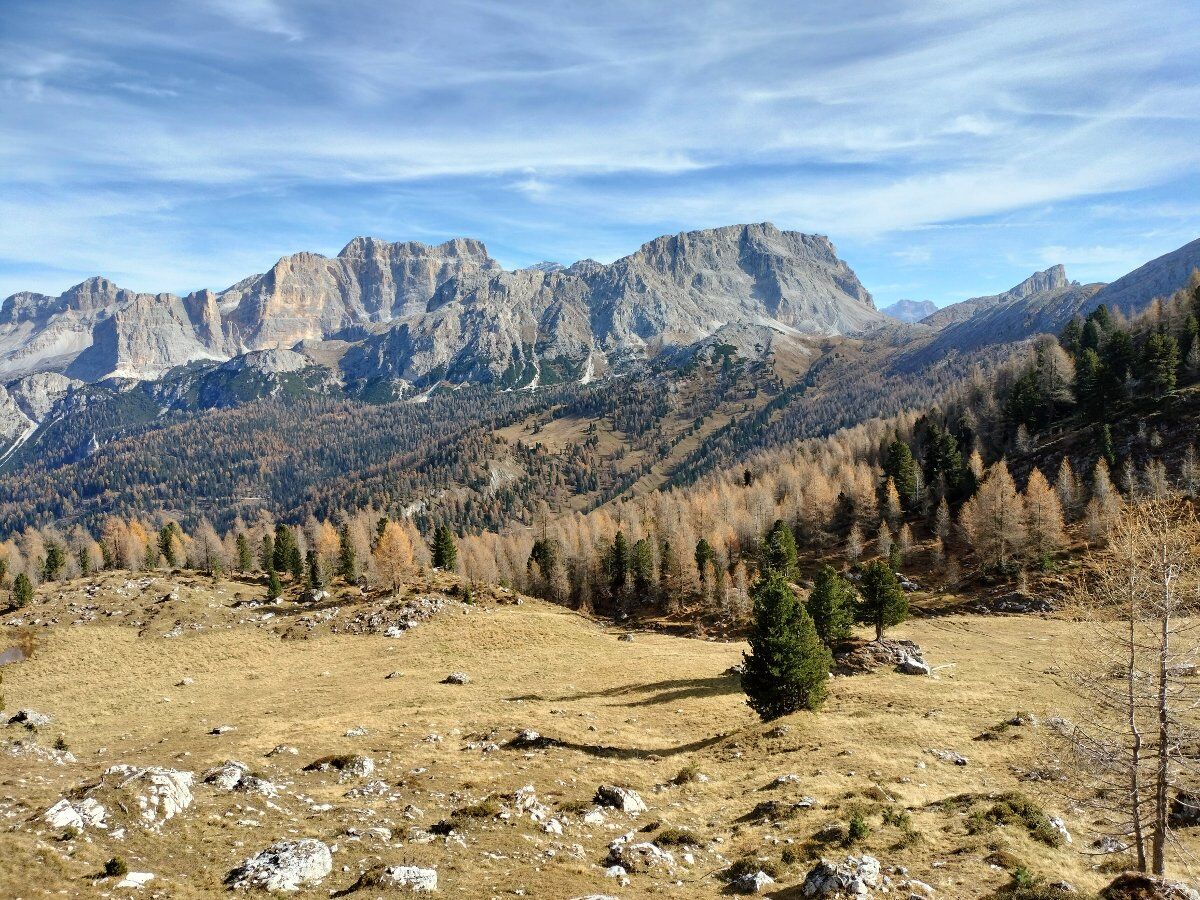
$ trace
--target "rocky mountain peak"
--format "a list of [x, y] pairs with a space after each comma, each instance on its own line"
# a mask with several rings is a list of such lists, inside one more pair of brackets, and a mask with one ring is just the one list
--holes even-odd
[[1041, 292], [1066, 287], [1069, 283], [1064, 265], [1058, 264], [1043, 271], [1037, 272], [1001, 295], [1011, 299], [1022, 299]]

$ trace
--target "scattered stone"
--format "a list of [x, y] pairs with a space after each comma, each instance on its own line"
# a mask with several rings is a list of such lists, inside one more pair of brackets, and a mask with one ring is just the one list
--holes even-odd
[[758, 894], [765, 888], [774, 883], [774, 879], [762, 870], [754, 873], [746, 873], [733, 880], [728, 887], [732, 892], [740, 894]]
[[628, 874], [626, 869], [618, 864], [616, 865], [611, 865], [604, 870], [604, 876], [611, 878], [623, 878]]
[[1124, 853], [1130, 849], [1130, 845], [1124, 841], [1112, 836], [1101, 836], [1093, 841], [1091, 847], [1105, 854], [1111, 854]]
[[155, 878], [154, 873], [140, 872], [128, 872], [116, 886], [119, 889], [140, 889]]
[[848, 856], [841, 864], [823, 858], [807, 875], [801, 887], [801, 896], [819, 898], [840, 895], [869, 895], [870, 890], [879, 886], [881, 867], [877, 859], [865, 854], [860, 857]]
[[89, 826], [103, 828], [107, 810], [96, 799], [88, 797], [77, 803], [62, 799], [43, 814], [43, 820], [54, 828], [64, 830], [70, 828], [80, 831]]
[[427, 893], [436, 891], [438, 876], [436, 869], [419, 867], [411, 865], [397, 865], [391, 866], [379, 865], [365, 871], [346, 893], [366, 888], [407, 888], [413, 893]]
[[1052, 828], [1062, 836], [1065, 844], [1072, 844], [1072, 837], [1063, 819], [1059, 817], [1052, 816], [1047, 818]]
[[332, 857], [329, 847], [322, 842], [311, 837], [297, 840], [279, 842], [259, 852], [228, 873], [223, 883], [230, 888], [258, 888], [270, 891], [290, 891], [319, 883], [332, 871]]
[[865, 674], [884, 667], [898, 667], [907, 660], [919, 663], [924, 663], [923, 653], [920, 647], [912, 641], [897, 639], [885, 639], [881, 641], [867, 641], [849, 645], [835, 653], [835, 671], [839, 674], [846, 675]]
[[799, 782], [802, 780], [800, 776], [793, 773], [780, 775], [771, 782], [771, 787], [779, 787]]
[[1065, 880], [1061, 880], [1050, 883], [1048, 889], [1055, 892], [1067, 894], [1072, 894], [1077, 892], [1075, 887], [1069, 882]]
[[185, 677], [174, 685], [177, 687], [184, 687], [193, 685], [195, 682], [192, 677]]
[[298, 755], [298, 749], [293, 746], [281, 744], [276, 746], [265, 755], [269, 757], [273, 757], [283, 755], [290, 755], [294, 756]]
[[51, 716], [32, 709], [21, 708], [8, 720], [10, 724], [21, 724], [28, 728], [33, 729], [47, 726], [53, 721]]
[[192, 787], [194, 780], [193, 773], [154, 766], [142, 767], [120, 763], [107, 769], [98, 781], [86, 789], [89, 795], [95, 792], [113, 792], [116, 801], [114, 805], [127, 810], [136, 809], [142, 826], [155, 831], [164, 823], [189, 808], [193, 802]]
[[471, 683], [471, 677], [466, 672], [454, 672], [447, 676], [441, 683], [453, 685], [466, 685]]
[[607, 866], [620, 865], [629, 873], [661, 872], [670, 872], [674, 870], [675, 862], [673, 855], [651, 842], [632, 843], [622, 838], [611, 843], [606, 861]]
[[375, 766], [372, 758], [357, 754], [344, 754], [323, 757], [304, 767], [304, 771], [326, 771], [335, 770], [339, 772], [343, 778], [356, 777], [368, 777], [373, 773]]
[[902, 674], [927, 676], [931, 674], [931, 668], [928, 663], [908, 655], [905, 655], [897, 665], [895, 670]]
[[220, 735], [234, 731], [235, 727], [227, 724], [223, 724], [212, 729], [207, 733], [215, 736]]
[[951, 763], [957, 766], [965, 766], [969, 763], [966, 757], [950, 749], [940, 749], [933, 748], [925, 750], [926, 752], [945, 762]]
[[509, 746], [517, 748], [535, 748], [543, 746], [548, 742], [539, 732], [533, 729], [523, 729], [509, 742]]
[[365, 727], [360, 725], [351, 728], [346, 731], [344, 735], [346, 737], [358, 737], [367, 735], [368, 731]]
[[627, 788], [610, 785], [600, 785], [597, 790], [593, 801], [602, 806], [615, 808], [627, 813], [634, 813], [645, 812], [648, 808], [638, 793]]
[[635, 639], [633, 634], [629, 633], [622, 633], [618, 638], [619, 641], [624, 642], [633, 642]]
[[744, 663], [738, 663], [729, 667], [723, 671], [722, 675], [728, 677], [738, 676], [739, 678], [745, 672]]
[[209, 771], [202, 776], [202, 781], [223, 790], [257, 794], [268, 797], [276, 796], [279, 790], [274, 784], [267, 780], [252, 774], [246, 764], [230, 759], [222, 765]]
[[399, 671], [392, 671], [385, 676], [385, 680], [390, 680], [402, 677], [403, 673]]

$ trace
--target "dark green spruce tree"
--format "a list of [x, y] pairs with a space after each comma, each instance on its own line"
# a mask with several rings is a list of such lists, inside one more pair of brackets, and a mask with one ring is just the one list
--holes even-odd
[[448, 525], [443, 524], [436, 527], [432, 549], [432, 561], [434, 568], [450, 571], [455, 571], [457, 567], [457, 548], [453, 533]]
[[13, 585], [13, 604], [19, 609], [26, 607], [32, 601], [34, 594], [33, 584], [26, 574], [22, 572], [15, 577]]
[[832, 646], [849, 636], [854, 619], [855, 592], [850, 583], [840, 576], [831, 566], [825, 565], [819, 570], [812, 590], [809, 595], [806, 605], [819, 637], [826, 646]]
[[901, 623], [908, 618], [908, 601], [891, 567], [883, 560], [871, 560], [863, 569], [859, 586], [860, 600], [857, 610], [857, 621], [875, 626], [877, 642], [882, 640], [885, 629]]
[[773, 570], [754, 586], [754, 625], [749, 640], [751, 652], [745, 655], [742, 682], [750, 706], [764, 720], [769, 721], [799, 710], [816, 710], [826, 698], [826, 685], [833, 657], [819, 637], [812, 619], [782, 574]]
[[338, 575], [347, 581], [353, 581], [357, 576], [357, 568], [356, 551], [350, 534], [348, 525], [342, 525], [339, 534], [339, 548]]
[[778, 572], [791, 582], [797, 577], [798, 563], [798, 553], [794, 534], [791, 528], [781, 519], [777, 519], [774, 523], [764, 539], [760, 559], [760, 566], [763, 572]]

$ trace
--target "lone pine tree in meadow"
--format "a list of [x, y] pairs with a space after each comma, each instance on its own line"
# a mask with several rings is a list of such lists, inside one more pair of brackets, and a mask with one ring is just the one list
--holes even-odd
[[875, 626], [877, 642], [883, 639], [884, 629], [901, 623], [907, 619], [909, 610], [907, 599], [891, 567], [883, 560], [873, 560], [864, 566], [859, 586], [860, 600], [856, 611], [858, 621]]
[[745, 655], [742, 684], [750, 706], [766, 721], [803, 709], [816, 710], [826, 698], [826, 685], [833, 656], [820, 639], [812, 619], [782, 574], [772, 570], [754, 586], [754, 626], [749, 640], [751, 652]]
[[826, 565], [819, 570], [805, 606], [813, 620], [817, 635], [827, 647], [849, 636], [854, 617], [854, 605], [855, 595], [852, 586], [830, 566]]
[[33, 599], [34, 591], [32, 582], [25, 573], [19, 573], [14, 580], [13, 589], [13, 603], [17, 609], [26, 607]]
[[448, 525], [443, 524], [436, 528], [432, 549], [432, 563], [434, 567], [448, 571], [455, 571], [457, 567], [457, 549], [453, 533]]

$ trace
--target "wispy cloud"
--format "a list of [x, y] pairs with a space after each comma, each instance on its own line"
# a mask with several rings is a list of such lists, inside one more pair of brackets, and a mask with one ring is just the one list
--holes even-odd
[[57, 291], [76, 275], [122, 272], [144, 289], [220, 284], [250, 259], [260, 269], [286, 249], [336, 249], [353, 233], [375, 230], [392, 239], [474, 233], [513, 265], [549, 257], [620, 255], [658, 232], [760, 219], [832, 235], [864, 276], [892, 286], [891, 265], [928, 280], [924, 296], [987, 292], [962, 283], [1019, 280], [1014, 267], [1042, 260], [1050, 247], [1073, 252], [1088, 273], [1113, 278], [1128, 257], [1114, 248], [1162, 252], [1194, 223], [1200, 155], [1200, 77], [1192, 61], [1200, 9], [1154, 0], [1133, 11], [1120, 0], [928, 2], [855, 0], [833, 17], [824, 3], [672, 4], [454, 0], [344, 4], [325, 0], [205, 0], [165, 12], [155, 0], [43, 3], [11, 0], [0, 9], [0, 91], [6, 118], [0, 158], [0, 295], [21, 286]]

